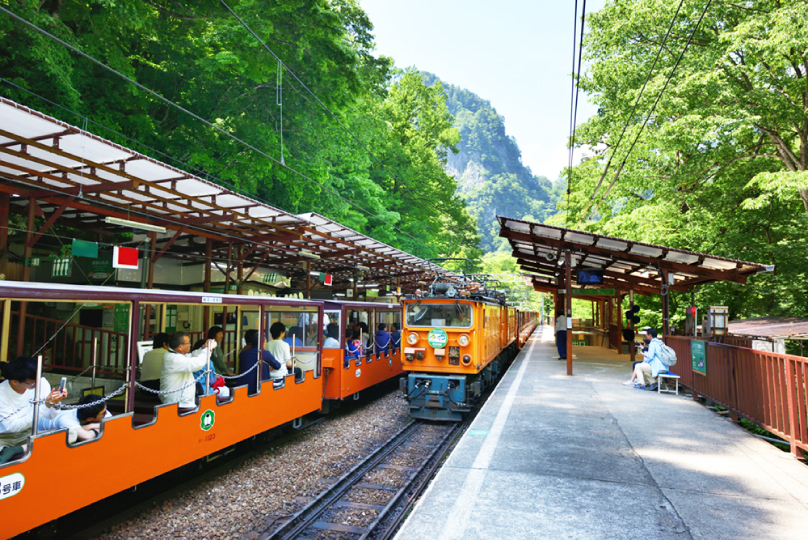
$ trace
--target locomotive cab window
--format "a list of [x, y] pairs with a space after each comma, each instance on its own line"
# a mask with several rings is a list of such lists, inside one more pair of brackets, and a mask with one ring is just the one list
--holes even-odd
[[451, 328], [471, 328], [472, 324], [472, 310], [470, 305], [458, 303], [452, 304], [426, 304], [414, 305], [408, 304], [406, 307], [406, 319], [408, 326], [440, 327]]

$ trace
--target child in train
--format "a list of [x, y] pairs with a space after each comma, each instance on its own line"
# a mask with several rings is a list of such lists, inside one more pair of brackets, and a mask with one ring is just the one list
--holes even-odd
[[60, 411], [55, 418], [41, 418], [38, 423], [40, 431], [52, 431], [64, 429], [68, 429], [68, 441], [70, 445], [80, 441], [86, 441], [99, 437], [102, 419], [113, 416], [107, 410], [106, 403], [100, 395], [90, 394], [81, 398], [79, 405], [90, 405], [82, 408]]

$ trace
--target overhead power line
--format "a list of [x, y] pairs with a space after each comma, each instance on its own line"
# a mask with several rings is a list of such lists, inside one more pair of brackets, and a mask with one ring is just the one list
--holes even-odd
[[685, 45], [665, 82], [645, 120], [625, 156], [614, 178], [600, 200], [596, 205], [593, 214], [597, 211], [599, 206], [606, 198], [618, 179], [621, 172], [628, 158], [642, 134], [645, 127], [653, 115], [658, 104], [664, 94], [684, 55], [688, 49], [698, 29], [713, 0], [708, 0], [696, 24], [691, 32]]
[[[267, 52], [277, 60], [280, 68], [284, 68], [301, 86], [305, 91], [309, 93], [324, 110], [378, 163], [378, 164], [412, 196], [414, 201], [421, 205], [424, 209], [428, 211], [426, 207], [408, 187], [371, 151], [357, 135], [340, 120], [337, 116], [283, 61], [257, 34], [224, 0], [219, 1], [235, 18], [255, 39]], [[433, 210], [439, 213], [440, 211], [430, 204]]]
[[2, 6], [0, 6], [0, 11], [48, 38], [58, 43], [102, 68], [132, 84], [143, 91], [153, 96], [164, 103], [188, 115], [212, 129], [251, 150], [262, 156], [283, 168], [323, 189], [369, 216], [389, 226], [403, 235], [418, 242], [418, 239], [407, 233], [381, 217], [367, 210], [341, 195], [329, 187], [314, 180], [303, 173], [289, 166], [214, 124], [168, 99], [93, 57]]
[[[629, 126], [647, 85], [652, 75], [674, 25], [683, 4], [685, 0], [680, 0], [679, 4], [674, 15], [671, 20], [670, 24], [657, 52], [656, 56], [649, 70], [642, 87], [635, 101], [632, 109], [626, 120], [616, 144], [612, 149], [611, 155], [597, 185], [595, 190], [582, 215], [579, 224], [585, 219], [589, 208], [596, 197], [605, 177], [618, 150], [626, 132]], [[617, 174], [623, 169], [621, 164]]]
[[570, 135], [570, 141], [567, 194], [567, 215], [566, 219], [569, 220], [569, 211], [571, 194], [572, 178], [572, 170], [574, 159], [575, 139], [575, 135], [577, 124], [577, 116], [579, 92], [580, 88], [581, 67], [583, 43], [585, 25], [586, 5], [586, 0], [583, 0], [581, 20], [580, 39], [578, 44], [577, 73], [576, 72], [575, 54], [576, 40], [577, 14], [577, 0], [575, 1], [575, 19], [573, 41], [572, 79], [571, 102]]

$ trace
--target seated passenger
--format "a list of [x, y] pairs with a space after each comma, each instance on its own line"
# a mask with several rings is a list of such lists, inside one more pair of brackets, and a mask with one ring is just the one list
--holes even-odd
[[339, 333], [339, 325], [335, 323], [330, 323], [327, 328], [327, 332], [328, 336], [325, 341], [323, 347], [331, 349], [332, 348], [340, 348]]
[[358, 326], [361, 333], [361, 337], [362, 343], [364, 348], [367, 349], [370, 342], [371, 337], [369, 331], [368, 325], [364, 322], [358, 322]]
[[401, 339], [401, 335], [400, 328], [398, 323], [394, 323], [390, 326], [392, 330], [390, 335], [391, 339], [391, 350], [395, 350], [399, 348]]
[[356, 330], [351, 330], [350, 339], [346, 339], [346, 346], [347, 350], [345, 367], [348, 367], [350, 358], [352, 357], [356, 359], [357, 363], [361, 363], [361, 359], [364, 349], [362, 341], [360, 337], [360, 332]]
[[181, 409], [192, 409], [196, 407], [195, 394], [196, 396], [195, 379], [193, 372], [204, 368], [208, 362], [207, 353], [218, 345], [215, 340], [208, 340], [204, 347], [191, 352], [190, 336], [184, 332], [177, 332], [170, 337], [169, 344], [170, 350], [164, 355], [160, 389], [165, 393], [160, 394], [160, 399], [164, 404], [177, 403]]
[[162, 370], [163, 357], [169, 349], [169, 336], [165, 333], [158, 333], [153, 338], [153, 350], [146, 352], [143, 357], [140, 367], [140, 377], [138, 382], [143, 385], [154, 390], [159, 390], [160, 384], [160, 378]]
[[90, 394], [81, 398], [79, 405], [93, 404], [83, 408], [60, 411], [54, 419], [43, 418], [39, 420], [39, 430], [44, 431], [53, 431], [63, 429], [68, 429], [68, 443], [73, 444], [79, 441], [91, 440], [99, 436], [101, 424], [100, 423], [103, 418], [112, 416], [107, 410], [106, 403], [100, 395]]
[[294, 368], [294, 373], [297, 379], [302, 376], [302, 371], [298, 368], [294, 367], [290, 347], [288, 343], [283, 340], [286, 335], [286, 328], [284, 324], [279, 321], [271, 325], [270, 330], [271, 340], [267, 342], [264, 348], [270, 352], [280, 364], [279, 368], [270, 372], [271, 378], [276, 379], [282, 378], [288, 375]]
[[[34, 407], [35, 392], [37, 368], [37, 362], [34, 358], [22, 356], [2, 366], [2, 373], [5, 379], [0, 385], [0, 446], [0, 463], [6, 463], [17, 455], [25, 452], [32, 428]], [[40, 398], [46, 401], [38, 405], [40, 418], [54, 419], [57, 413], [56, 407], [67, 395], [67, 391], [52, 390], [47, 380], [43, 376], [40, 381]]]
[[[196, 396], [204, 396], [215, 393], [222, 399], [226, 399], [230, 397], [230, 390], [226, 385], [226, 381], [217, 375], [213, 359], [213, 352], [217, 351], [218, 347], [211, 352], [210, 360], [206, 368], [194, 372], [193, 376], [196, 381]], [[206, 341], [200, 340], [193, 348], [194, 351], [205, 346]], [[203, 376], [206, 369], [211, 371], [210, 376]], [[207, 388], [205, 388], [207, 382], [209, 383]], [[217, 328], [213, 326], [212, 330]], [[220, 329], [219, 333], [223, 334]], [[222, 365], [225, 362], [221, 361]]]
[[[224, 332], [221, 326], [212, 326], [207, 333], [207, 339], [212, 339], [216, 341], [219, 346], [211, 352], [211, 359], [213, 362], [215, 372], [220, 375], [232, 376], [234, 374], [229, 371], [226, 365], [224, 354], [222, 350], [222, 345], [224, 337]], [[207, 340], [201, 339], [196, 342], [192, 348], [194, 350], [201, 348]]]
[[657, 330], [649, 327], [646, 331], [646, 338], [650, 340], [647, 351], [644, 356], [643, 361], [636, 364], [634, 370], [634, 376], [637, 381], [634, 388], [641, 389], [645, 389], [646, 381], [651, 384], [648, 390], [657, 391], [657, 384], [656, 380], [659, 373], [667, 371], [667, 366], [661, 361], [662, 345], [662, 341], [657, 338]]
[[291, 347], [294, 343], [295, 348], [303, 346], [302, 335], [302, 329], [298, 326], [291, 326], [289, 329], [289, 335], [282, 340]]
[[375, 351], [378, 353], [384, 353], [389, 349], [391, 338], [390, 334], [386, 330], [387, 326], [383, 323], [379, 323], [377, 331], [375, 335]]
[[239, 353], [239, 372], [240, 376], [237, 380], [239, 386], [247, 384], [249, 394], [255, 394], [257, 391], [257, 374], [255, 370], [250, 371], [256, 363], [260, 354], [264, 364], [259, 368], [255, 368], [261, 370], [261, 380], [263, 381], [271, 379], [270, 370], [279, 370], [281, 365], [270, 352], [259, 348], [259, 332], [253, 329], [246, 332], [244, 337], [246, 344], [245, 348]]

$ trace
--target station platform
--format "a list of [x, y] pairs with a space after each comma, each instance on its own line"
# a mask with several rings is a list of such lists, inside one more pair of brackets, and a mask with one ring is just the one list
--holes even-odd
[[551, 327], [539, 327], [473, 422], [396, 536], [396, 540], [505, 539], [563, 538], [568, 539], [738, 539], [751, 538], [805, 539], [808, 535], [808, 466], [685, 396], [637, 390], [620, 384], [629, 378], [631, 365], [627, 356], [603, 348], [575, 347], [574, 377], [566, 376], [566, 362], [557, 359]]

